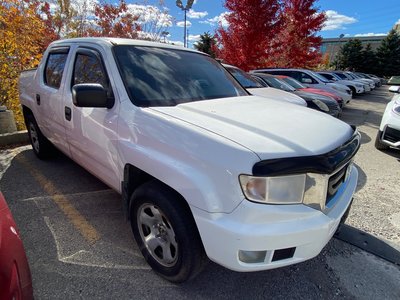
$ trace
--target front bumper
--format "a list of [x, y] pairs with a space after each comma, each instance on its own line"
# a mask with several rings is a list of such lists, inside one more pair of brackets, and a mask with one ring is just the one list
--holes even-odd
[[340, 92], [339, 94], [340, 96], [343, 100], [345, 105], [349, 103], [352, 98], [352, 94], [350, 93], [345, 92], [341, 91]]
[[383, 131], [379, 133], [380, 139], [380, 141], [384, 144], [389, 146], [392, 147], [400, 149], [400, 128], [393, 128], [392, 126], [388, 125], [386, 126], [385, 126]]
[[358, 173], [356, 168], [352, 165], [352, 170], [347, 180], [343, 183], [342, 187], [332, 200], [333, 206], [328, 208], [324, 212], [304, 205], [274, 205], [258, 204], [245, 200], [230, 214], [218, 213], [209, 213], [192, 207], [193, 214], [201, 236], [208, 257], [215, 262], [232, 270], [245, 272], [272, 269], [298, 263], [312, 258], [318, 255], [334, 234], [342, 218], [350, 204], [357, 184]]
[[380, 126], [380, 133], [381, 131], [380, 138], [381, 142], [386, 145], [397, 148], [400, 148], [400, 115], [396, 114], [393, 110], [394, 100], [390, 101], [385, 110]]
[[359, 87], [355, 86], [356, 92], [356, 94], [362, 94], [366, 91], [365, 90], [363, 86], [361, 87]]

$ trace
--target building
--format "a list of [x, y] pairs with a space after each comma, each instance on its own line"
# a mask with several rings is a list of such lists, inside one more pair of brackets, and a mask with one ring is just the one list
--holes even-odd
[[[382, 40], [386, 38], [386, 35], [376, 36], [349, 37], [344, 37], [344, 35], [339, 36], [341, 37], [335, 38], [327, 38], [323, 39], [321, 47], [321, 51], [324, 56], [328, 55], [329, 59], [329, 63], [335, 60], [335, 58], [341, 47], [344, 44], [352, 39], [359, 39], [364, 47], [369, 43], [374, 51], [381, 45]], [[400, 36], [400, 23], [396, 23], [392, 28], [397, 31]]]
[[334, 60], [342, 45], [343, 45], [352, 39], [356, 39], [360, 40], [363, 46], [366, 46], [367, 44], [371, 44], [372, 49], [375, 51], [380, 45], [382, 41], [382, 40], [386, 38], [386, 35], [376, 36], [354, 37], [349, 37], [329, 38], [323, 39], [323, 41], [321, 47], [321, 51], [323, 55], [328, 55], [329, 59], [329, 62], [335, 61]]

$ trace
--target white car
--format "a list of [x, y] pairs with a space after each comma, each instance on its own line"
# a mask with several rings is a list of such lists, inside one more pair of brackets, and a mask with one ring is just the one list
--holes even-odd
[[375, 87], [375, 81], [371, 79], [369, 79], [363, 78], [359, 76], [352, 72], [344, 72], [353, 79], [354, 79], [364, 82], [368, 83], [372, 90], [375, 89], [376, 85]]
[[253, 78], [248, 74], [239, 68], [235, 66], [226, 64], [222, 64], [244, 88], [253, 95], [267, 98], [280, 101], [284, 101], [302, 106], [307, 106], [306, 101], [300, 97], [292, 93], [287, 92], [276, 88], [270, 87], [266, 87], [260, 84], [257, 80]]
[[351, 89], [352, 93], [353, 96], [361, 94], [365, 92], [364, 85], [364, 84], [357, 82], [352, 81], [350, 80], [346, 80], [341, 78], [337, 75], [331, 72], [323, 71], [317, 73], [324, 77], [328, 80], [344, 85]]
[[354, 79], [348, 75], [341, 71], [332, 71], [332, 73], [336, 75], [339, 78], [343, 80], [347, 80], [353, 82], [359, 83], [362, 84], [365, 92], [369, 92], [372, 90], [370, 84], [367, 82], [360, 79]]
[[351, 100], [352, 96], [351, 90], [347, 87], [340, 84], [330, 82], [320, 75], [310, 70], [300, 69], [259, 69], [250, 71], [250, 73], [266, 73], [276, 75], [285, 75], [294, 78], [299, 81], [306, 86], [313, 88], [317, 88], [322, 89], [340, 96], [343, 100], [344, 105], [348, 103]]
[[395, 94], [392, 99], [387, 105], [383, 116], [381, 122], [377, 135], [375, 143], [375, 147], [379, 150], [386, 150], [392, 147], [400, 149], [400, 86], [392, 86], [388, 89]]

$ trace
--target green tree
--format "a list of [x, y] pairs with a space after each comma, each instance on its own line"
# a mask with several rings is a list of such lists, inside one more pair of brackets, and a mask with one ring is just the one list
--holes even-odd
[[351, 70], [359, 70], [362, 63], [362, 49], [363, 49], [361, 41], [358, 39], [351, 39], [341, 47], [339, 52], [334, 63], [337, 68], [342, 70], [346, 69]]
[[372, 49], [371, 44], [367, 44], [365, 48], [362, 50], [361, 55], [361, 59], [362, 59], [360, 67], [356, 70], [358, 71], [366, 73], [371, 73], [375, 74], [377, 70], [377, 58], [375, 53]]
[[215, 54], [214, 50], [216, 46], [216, 38], [212, 36], [211, 36], [209, 32], [205, 32], [205, 33], [200, 35], [200, 40], [196, 43], [194, 44], [194, 48], [199, 51], [209, 54], [211, 57], [215, 58]]
[[387, 36], [382, 42], [380, 46], [377, 50], [378, 63], [379, 67], [377, 71], [377, 75], [384, 76], [400, 75], [400, 36], [395, 30], [391, 30]]

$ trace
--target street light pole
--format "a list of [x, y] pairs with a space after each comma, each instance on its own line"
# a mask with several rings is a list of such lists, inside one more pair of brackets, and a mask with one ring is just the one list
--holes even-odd
[[189, 11], [190, 10], [194, 2], [194, 0], [188, 0], [186, 6], [184, 7], [181, 0], [176, 0], [176, 3], [177, 7], [181, 8], [184, 12], [184, 47], [187, 47], [187, 43], [186, 24], [187, 20], [186, 15], [188, 10]]
[[186, 42], [186, 16], [187, 10], [186, 8], [182, 9], [184, 10], [184, 47], [187, 47]]

